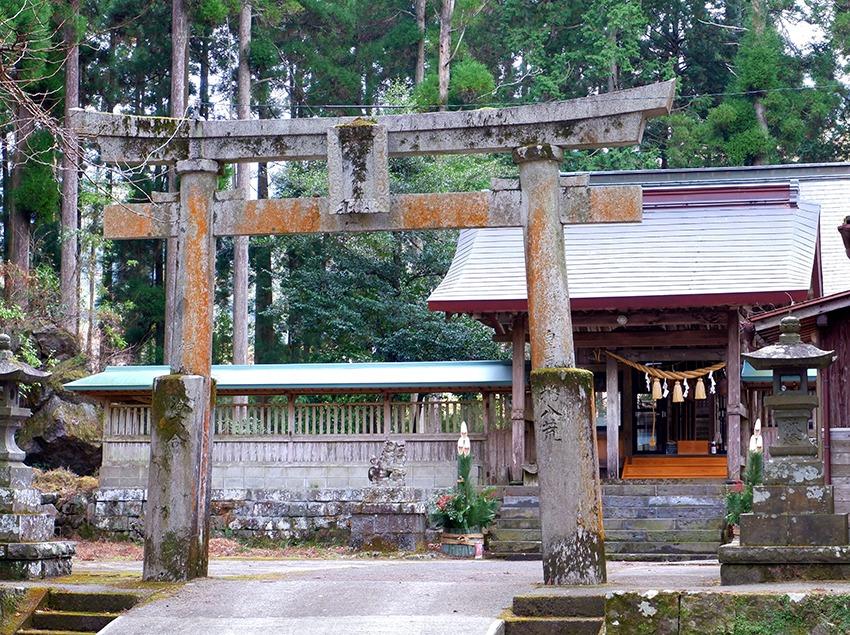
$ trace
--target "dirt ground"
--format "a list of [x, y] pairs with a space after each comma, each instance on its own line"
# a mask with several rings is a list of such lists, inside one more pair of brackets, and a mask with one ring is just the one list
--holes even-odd
[[[438, 545], [432, 545], [427, 552], [414, 554], [400, 552], [394, 553], [356, 551], [347, 546], [285, 545], [249, 545], [233, 539], [221, 537], [211, 538], [209, 552], [210, 558], [265, 558], [282, 560], [345, 559], [379, 558], [384, 559], [405, 558], [428, 559], [440, 557]], [[76, 539], [77, 550], [75, 560], [88, 562], [114, 560], [143, 560], [143, 545], [127, 541], [117, 542]]]

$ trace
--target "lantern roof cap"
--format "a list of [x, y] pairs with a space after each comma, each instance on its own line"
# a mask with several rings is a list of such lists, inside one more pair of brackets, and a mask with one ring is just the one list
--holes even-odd
[[27, 364], [18, 360], [12, 355], [11, 346], [11, 338], [6, 334], [0, 334], [0, 382], [7, 381], [19, 383], [36, 383], [50, 376], [49, 372], [42, 371], [38, 370]]
[[800, 335], [801, 324], [799, 318], [790, 315], [783, 318], [780, 322], [780, 334], [778, 343], [741, 355], [757, 370], [767, 370], [784, 369], [797, 367], [804, 368], [825, 368], [835, 361], [834, 351], [825, 351], [813, 345], [803, 342]]

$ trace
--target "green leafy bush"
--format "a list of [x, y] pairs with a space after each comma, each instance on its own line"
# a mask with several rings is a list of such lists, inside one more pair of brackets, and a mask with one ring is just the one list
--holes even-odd
[[752, 509], [754, 487], [762, 483], [763, 463], [763, 452], [749, 451], [747, 465], [744, 474], [743, 482], [738, 482], [731, 486], [731, 490], [726, 497], [726, 520], [729, 525], [739, 525], [741, 513], [751, 513]]
[[435, 526], [461, 533], [467, 533], [474, 529], [483, 529], [489, 526], [493, 522], [498, 505], [498, 501], [493, 497], [495, 489], [491, 488], [478, 492], [470, 480], [469, 476], [471, 468], [471, 455], [458, 455], [458, 481], [454, 494], [446, 494], [438, 497], [431, 505], [431, 521]]

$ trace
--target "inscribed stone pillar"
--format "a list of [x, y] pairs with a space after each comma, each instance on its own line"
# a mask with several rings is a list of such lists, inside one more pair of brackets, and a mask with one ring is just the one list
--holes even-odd
[[210, 378], [212, 341], [215, 241], [213, 230], [212, 206], [219, 164], [208, 160], [189, 160], [177, 162], [177, 170], [181, 177], [179, 214], [177, 233], [177, 265], [173, 321], [173, 351], [170, 363], [173, 374], [155, 379], [153, 392], [151, 446], [145, 531], [144, 580], [185, 580], [207, 575], [211, 466], [211, 413], [214, 402], [213, 384]]
[[522, 202], [532, 367], [531, 379], [540, 488], [540, 507], [544, 580], [545, 584], [600, 584], [606, 579], [598, 457], [591, 418], [593, 391], [593, 373], [573, 368], [575, 361], [560, 206], [559, 171], [562, 155], [560, 148], [542, 144], [515, 149], [513, 158], [519, 166]]

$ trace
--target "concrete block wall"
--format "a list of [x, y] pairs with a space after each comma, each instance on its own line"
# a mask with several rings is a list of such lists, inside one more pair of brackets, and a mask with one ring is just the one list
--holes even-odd
[[[339, 464], [215, 463], [212, 472], [212, 485], [214, 489], [299, 489], [368, 487], [368, 464]], [[407, 464], [405, 484], [410, 487], [425, 489], [451, 487], [456, 483], [457, 470], [455, 461], [437, 462], [416, 462]], [[103, 489], [120, 489], [143, 488], [147, 487], [147, 461], [125, 461], [121, 462], [104, 463], [100, 472], [100, 484]], [[479, 463], [472, 466], [472, 474], [482, 484], [483, 468]]]

